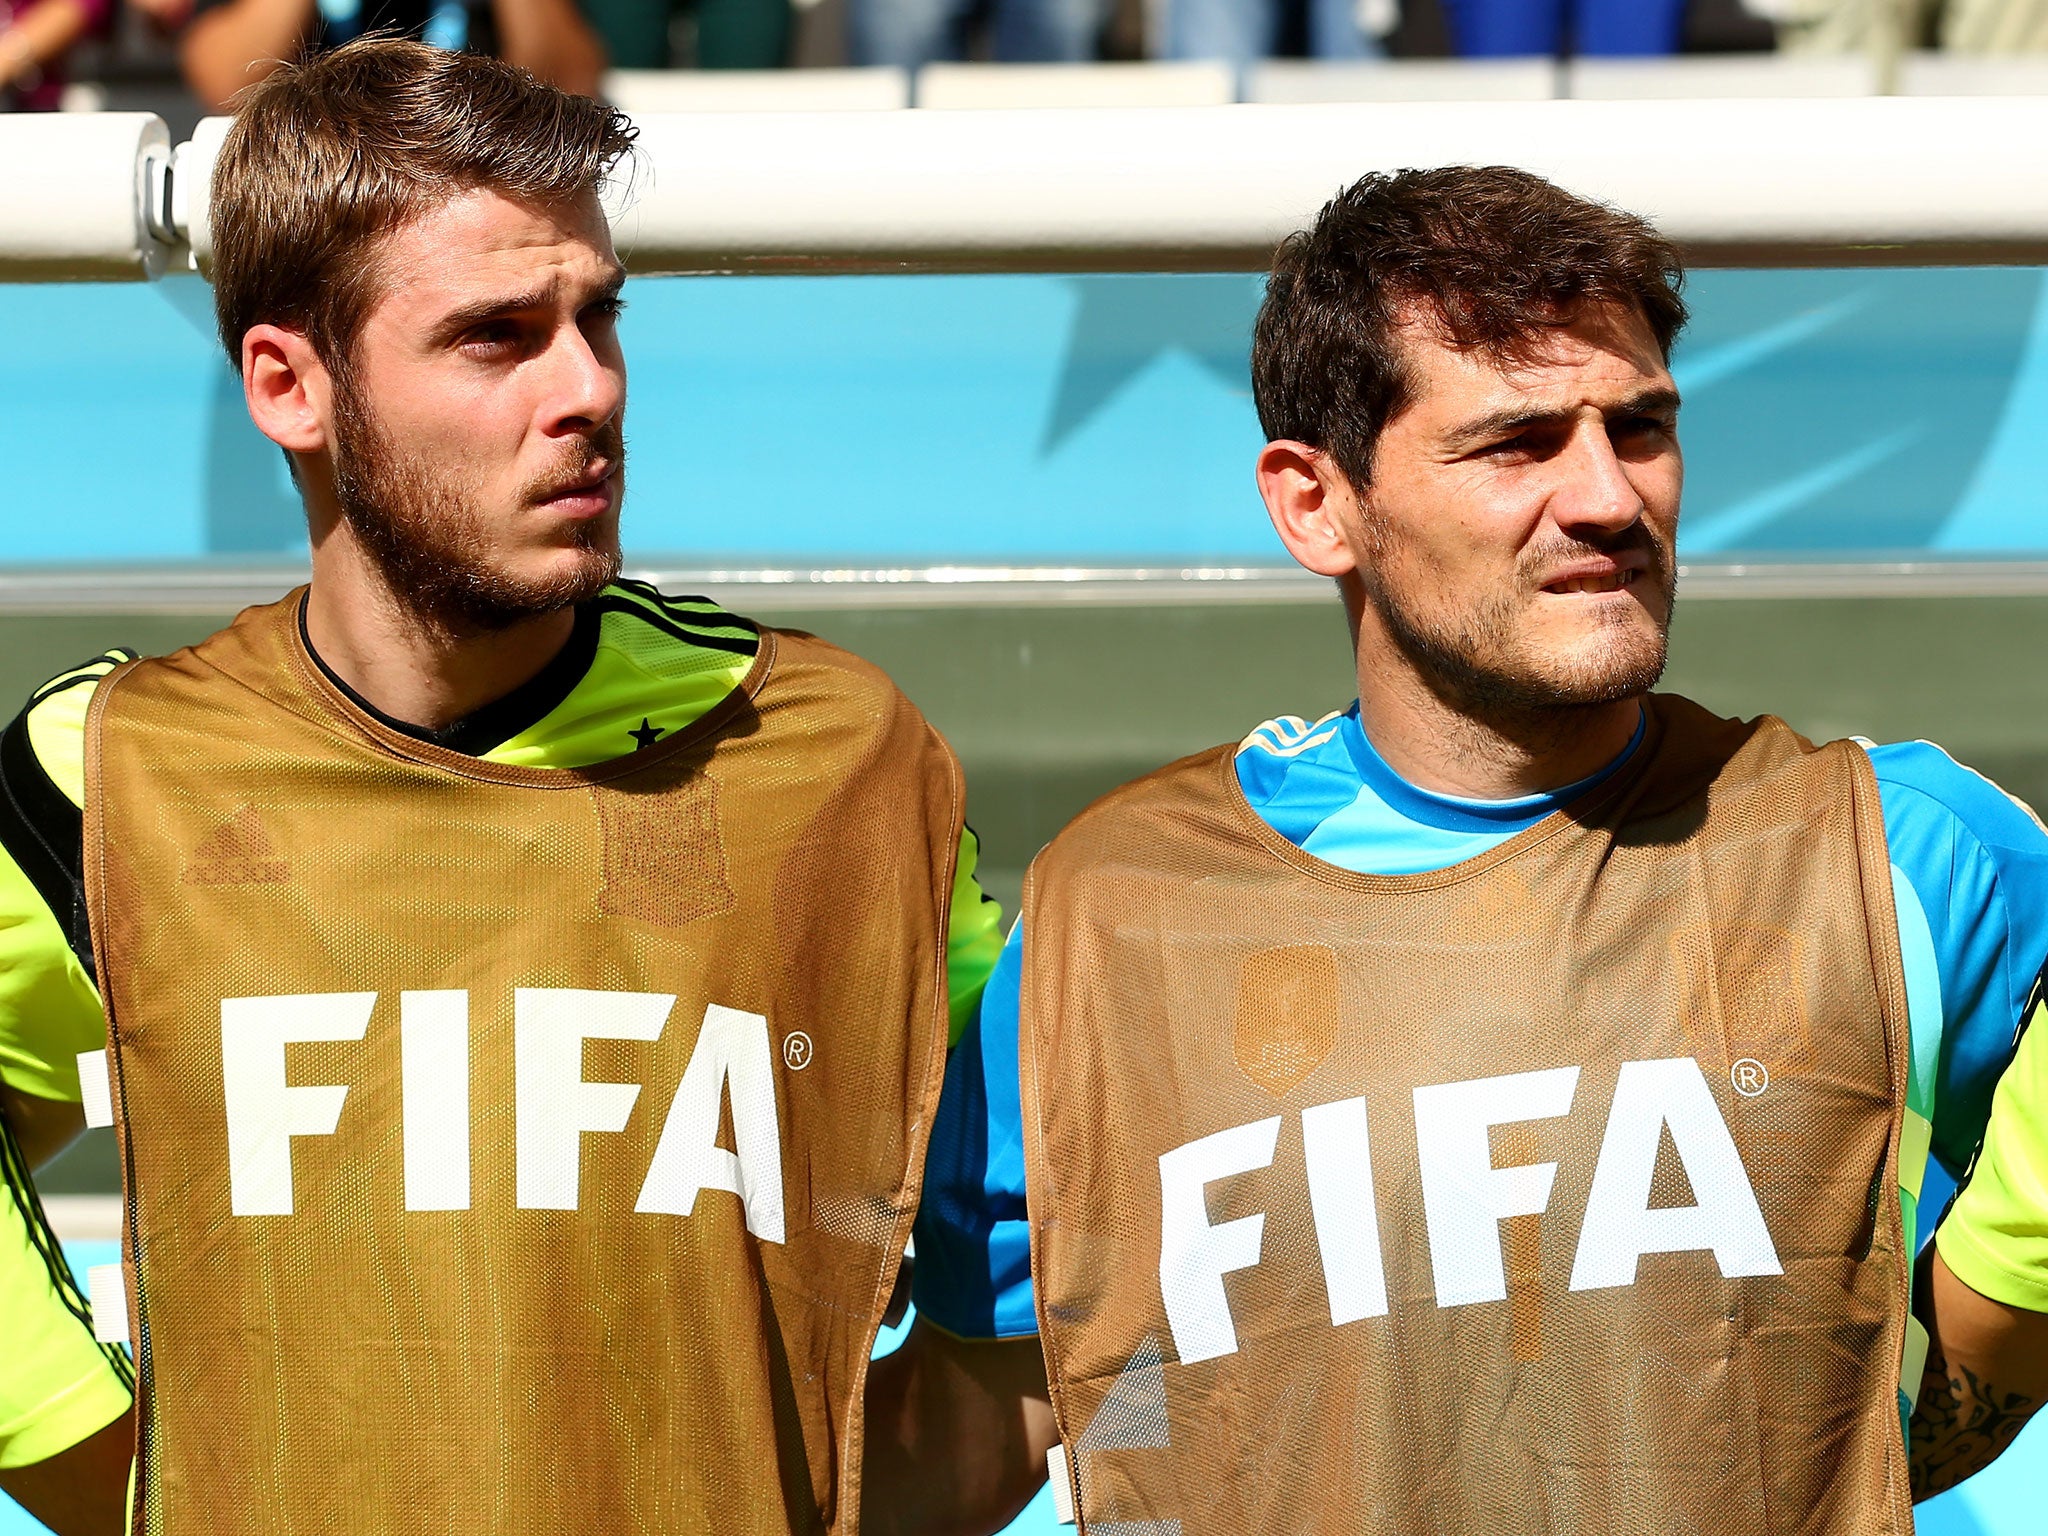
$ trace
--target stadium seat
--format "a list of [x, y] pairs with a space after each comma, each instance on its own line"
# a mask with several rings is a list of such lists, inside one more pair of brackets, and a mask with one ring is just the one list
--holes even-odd
[[1249, 73], [1245, 99], [1252, 102], [1284, 104], [1489, 100], [1494, 101], [1548, 100], [1558, 94], [1558, 65], [1549, 59], [1510, 59], [1506, 60], [1416, 60], [1393, 62], [1337, 63], [1302, 60], [1272, 60], [1254, 66]]

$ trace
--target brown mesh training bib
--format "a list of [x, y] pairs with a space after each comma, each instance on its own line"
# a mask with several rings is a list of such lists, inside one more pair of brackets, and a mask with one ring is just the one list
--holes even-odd
[[153, 1533], [782, 1533], [855, 1530], [865, 1366], [914, 1212], [946, 1044], [945, 925], [961, 812], [957, 772], [945, 744], [879, 672], [808, 636], [768, 631], [745, 684], [694, 727], [621, 760], [577, 772], [498, 766], [407, 739], [351, 707], [302, 648], [294, 596], [177, 655], [120, 669], [98, 688], [88, 733], [86, 872], [100, 985], [107, 1003], [130, 1216], [127, 1259], [142, 1374], [137, 1529]]
[[1347, 872], [1305, 855], [1244, 802], [1227, 748], [1185, 760], [1100, 801], [1039, 857], [1026, 890], [1021, 1060], [1038, 1316], [1082, 1526], [1100, 1536], [1542, 1533], [1546, 1536], [1865, 1536], [1912, 1529], [1896, 1388], [1909, 1288], [1894, 1183], [1906, 1050], [1904, 989], [1875, 776], [1853, 744], [1812, 748], [1775, 719], [1740, 725], [1660, 697], [1634, 759], [1596, 791], [1487, 854], [1436, 873], [1384, 878]]

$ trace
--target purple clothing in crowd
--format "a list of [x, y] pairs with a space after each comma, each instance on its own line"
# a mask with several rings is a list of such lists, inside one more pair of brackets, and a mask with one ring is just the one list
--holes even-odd
[[[46, 68], [37, 76], [10, 91], [0, 91], [0, 106], [16, 110], [52, 111], [58, 108], [65, 82], [63, 63], [59, 60]], [[0, 0], [0, 35], [41, 5], [51, 0]], [[103, 32], [111, 17], [114, 0], [75, 0], [87, 14], [89, 34]]]

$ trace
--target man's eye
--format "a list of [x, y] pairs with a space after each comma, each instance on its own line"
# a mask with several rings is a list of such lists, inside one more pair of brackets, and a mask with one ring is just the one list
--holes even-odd
[[462, 345], [466, 348], [490, 351], [498, 350], [516, 343], [518, 339], [518, 328], [509, 322], [491, 322], [474, 328], [464, 336]]
[[1518, 434], [1486, 445], [1477, 451], [1477, 456], [1501, 456], [1526, 450], [1531, 444], [1527, 434]]
[[593, 303], [585, 313], [599, 323], [615, 323], [626, 308], [626, 302], [622, 297], [615, 296]]

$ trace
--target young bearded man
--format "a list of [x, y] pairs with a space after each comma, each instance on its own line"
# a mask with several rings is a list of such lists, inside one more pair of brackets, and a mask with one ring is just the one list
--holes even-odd
[[[1353, 635], [1359, 702], [1311, 723], [1287, 716], [1107, 796], [1041, 854], [975, 1031], [953, 1058], [918, 1228], [920, 1332], [871, 1382], [869, 1508], [906, 1530], [987, 1528], [1026, 1494], [1047, 1441], [1083, 1528], [1104, 1531], [1904, 1532], [1912, 1496], [1983, 1462], [2048, 1389], [2042, 1257], [1985, 1223], [1977, 1233], [2027, 1285], [1929, 1259], [1920, 1327], [1910, 1311], [1925, 1159], [1967, 1170], [2048, 952], [2048, 837], [2029, 812], [1931, 746], [1810, 745], [1777, 721], [1729, 722], [1652, 688], [1665, 664], [1682, 472], [1669, 348], [1684, 319], [1677, 253], [1645, 224], [1511, 169], [1456, 169], [1366, 177], [1281, 251], [1256, 333], [1252, 377], [1268, 443], [1256, 476], [1276, 530], [1297, 562], [1338, 583]], [[1917, 1391], [1910, 1473], [1902, 1423]]]
[[[857, 1527], [861, 1381], [908, 1235], [947, 1048], [999, 948], [948, 748], [879, 672], [820, 642], [618, 579], [626, 373], [616, 329], [622, 279], [597, 193], [631, 146], [623, 118], [491, 60], [374, 40], [278, 73], [250, 92], [215, 169], [212, 204], [219, 324], [257, 426], [288, 453], [311, 521], [312, 585], [165, 660], [107, 657], [44, 688], [5, 735], [8, 965], [0, 987], [0, 1046], [13, 1099], [45, 1122], [80, 1093], [74, 1055], [106, 1039], [126, 1183], [128, 1276], [139, 1362], [136, 1530], [849, 1532]], [[54, 1302], [8, 1328], [78, 1329]], [[29, 1242], [0, 1262], [42, 1267]]]

